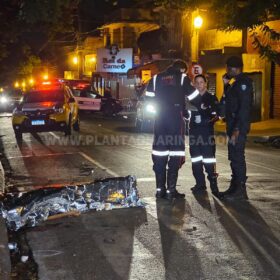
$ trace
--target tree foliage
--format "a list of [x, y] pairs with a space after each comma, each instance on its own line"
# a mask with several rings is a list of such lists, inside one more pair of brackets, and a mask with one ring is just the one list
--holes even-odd
[[269, 27], [266, 23], [269, 21], [280, 19], [280, 0], [155, 0], [158, 5], [162, 5], [168, 7], [174, 7], [191, 11], [195, 8], [202, 8], [207, 9], [209, 16], [215, 20], [215, 28], [228, 31], [236, 30], [240, 30], [248, 28], [253, 39], [253, 46], [258, 49], [261, 55], [270, 59], [280, 64], [280, 53], [272, 47], [273, 41], [280, 41], [280, 33], [277, 31]]
[[[16, 71], [24, 72], [27, 68], [32, 67], [34, 61], [39, 62], [40, 58], [44, 61], [44, 56], [48, 56], [47, 52], [52, 48], [47, 48], [48, 42], [54, 39], [62, 36], [66, 33], [73, 32], [74, 28], [73, 23], [75, 19], [75, 13], [79, 0], [0, 0], [1, 9], [0, 10], [0, 34], [1, 38], [0, 43], [0, 71], [2, 72], [1, 79], [6, 80], [11, 76], [15, 75]], [[9, 71], [6, 71], [7, 65], [9, 65]], [[27, 53], [25, 50], [26, 46], [29, 50]], [[12, 67], [15, 71], [10, 71]], [[40, 53], [43, 49], [44, 53]]]

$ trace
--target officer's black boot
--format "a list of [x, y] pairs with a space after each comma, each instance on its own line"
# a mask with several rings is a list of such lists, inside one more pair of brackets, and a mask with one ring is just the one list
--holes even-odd
[[155, 174], [156, 176], [156, 189], [157, 187], [156, 192], [156, 198], [165, 198], [166, 194], [166, 173], [157, 173]]
[[234, 192], [236, 188], [236, 183], [234, 179], [235, 178], [232, 178], [228, 189], [225, 191], [220, 193], [223, 195], [229, 195], [233, 193], [234, 193]]
[[183, 194], [179, 193], [176, 189], [177, 180], [178, 176], [178, 172], [172, 172], [168, 171], [167, 176], [167, 190], [166, 197], [168, 200], [177, 199], [181, 199], [185, 198], [185, 194]]
[[234, 189], [235, 190], [230, 193], [227, 194], [222, 197], [229, 200], [248, 200], [248, 194], [247, 196], [246, 186], [245, 182], [243, 182], [237, 183], [237, 181]]
[[217, 175], [212, 175], [214, 176], [208, 176], [208, 179], [210, 183], [210, 187], [212, 194], [218, 198], [222, 198], [223, 196], [219, 191], [217, 181]]

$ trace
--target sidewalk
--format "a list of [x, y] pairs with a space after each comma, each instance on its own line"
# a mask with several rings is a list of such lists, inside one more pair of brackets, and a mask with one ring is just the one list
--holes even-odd
[[[254, 123], [251, 124], [251, 129], [249, 135], [249, 136], [254, 137], [267, 138], [275, 136], [279, 136], [280, 138], [280, 119], [269, 119], [271, 120], [262, 121]], [[225, 123], [223, 123], [219, 121], [215, 125], [215, 131], [218, 132], [225, 132]]]

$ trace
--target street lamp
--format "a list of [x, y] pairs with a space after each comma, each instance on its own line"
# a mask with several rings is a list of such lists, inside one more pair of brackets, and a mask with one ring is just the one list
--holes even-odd
[[195, 29], [200, 29], [202, 27], [203, 21], [202, 17], [200, 16], [196, 16], [194, 19], [194, 25]]
[[34, 84], [34, 82], [33, 78], [30, 78], [29, 80], [29, 84], [32, 85]]
[[78, 63], [78, 58], [79, 57], [75, 56], [73, 58], [73, 64], [77, 65]]
[[193, 13], [192, 31], [191, 45], [192, 61], [198, 63], [199, 55], [199, 31], [203, 24], [203, 18], [199, 15], [199, 11], [198, 10]]

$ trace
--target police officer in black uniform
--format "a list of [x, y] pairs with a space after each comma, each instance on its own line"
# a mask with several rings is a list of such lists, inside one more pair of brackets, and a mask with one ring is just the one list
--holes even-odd
[[229, 157], [232, 173], [231, 183], [228, 190], [223, 193], [225, 199], [248, 199], [246, 188], [246, 182], [247, 178], [246, 173], [245, 148], [247, 135], [250, 129], [250, 113], [252, 104], [253, 92], [253, 87], [251, 79], [247, 75], [242, 72], [243, 64], [242, 59], [236, 56], [232, 56], [226, 61], [227, 72], [223, 77], [224, 85], [225, 87], [223, 96], [221, 100], [221, 104], [223, 109], [226, 123], [226, 131], [229, 139], [228, 144], [228, 159]]
[[205, 75], [197, 75], [194, 80], [195, 87], [199, 90], [197, 92], [188, 96], [188, 99], [193, 106], [190, 112], [189, 135], [190, 154], [191, 156], [193, 174], [197, 184], [191, 189], [193, 193], [198, 194], [206, 191], [206, 187], [205, 177], [203, 167], [208, 175], [207, 177], [209, 181], [211, 190], [215, 196], [220, 197], [220, 196], [217, 184], [216, 161], [215, 154], [214, 123], [218, 118], [217, 111], [219, 102], [215, 95], [213, 95], [207, 91], [207, 81]]
[[[156, 178], [156, 185], [157, 189], [156, 196], [158, 198], [165, 198], [169, 199], [178, 198], [184, 198], [186, 195], [179, 193], [176, 189], [176, 185], [178, 176], [178, 172], [185, 160], [185, 123], [184, 119], [185, 103], [185, 97], [195, 91], [195, 88], [191, 86], [190, 80], [185, 73], [187, 70], [187, 64], [181, 60], [177, 60], [167, 70], [156, 75], [150, 80], [145, 94], [155, 100], [157, 114], [155, 119], [152, 157], [154, 165], [153, 166]], [[166, 186], [166, 172], [167, 174], [167, 189]], [[166, 169], [168, 165], [168, 171]]]

